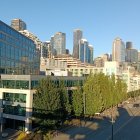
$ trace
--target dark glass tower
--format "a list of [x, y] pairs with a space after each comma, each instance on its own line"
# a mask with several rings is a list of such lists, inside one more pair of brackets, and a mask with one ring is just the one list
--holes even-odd
[[79, 59], [79, 42], [82, 38], [83, 34], [81, 30], [79, 29], [75, 29], [73, 33], [73, 57]]
[[33, 41], [20, 33], [11, 27], [1, 21], [0, 22], [0, 74], [39, 74], [39, 70], [40, 60], [39, 53], [36, 49], [36, 46]]

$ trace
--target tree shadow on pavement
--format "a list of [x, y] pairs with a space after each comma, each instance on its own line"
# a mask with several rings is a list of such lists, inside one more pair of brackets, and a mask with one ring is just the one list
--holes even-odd
[[[119, 115], [115, 118], [113, 123], [111, 122], [112, 120], [112, 118], [104, 115], [102, 118], [103, 119], [93, 118], [92, 119], [86, 118], [85, 120], [81, 120], [81, 124], [77, 125], [70, 126], [70, 128], [65, 130], [64, 128], [61, 132], [61, 129], [59, 135], [53, 138], [53, 140], [111, 140], [112, 138], [112, 133], [113, 135], [113, 139], [116, 140], [138, 140], [140, 139], [139, 135], [140, 125], [140, 107], [138, 108], [133, 108], [135, 107], [129, 108], [126, 106], [124, 107], [119, 107], [117, 108], [118, 114]], [[112, 128], [113, 126], [113, 130]]]

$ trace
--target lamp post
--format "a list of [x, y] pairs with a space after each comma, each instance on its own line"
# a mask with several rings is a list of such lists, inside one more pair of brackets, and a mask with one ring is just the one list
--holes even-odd
[[113, 105], [112, 107], [111, 120], [111, 126], [112, 124], [111, 130], [112, 134], [111, 135], [111, 139], [113, 140], [113, 133], [114, 129], [113, 131], [113, 125], [115, 121], [113, 117]]
[[85, 105], [85, 101], [86, 103], [85, 98], [85, 93], [83, 93], [83, 98], [84, 110], [84, 118], [85, 116], [85, 111], [86, 113]]
[[1, 106], [0, 110], [1, 114], [1, 122], [0, 133], [1, 133], [0, 138], [2, 139], [3, 126], [3, 108]]
[[113, 140], [113, 122], [114, 124], [113, 120], [113, 116], [111, 121], [112, 127], [112, 136], [111, 134], [112, 140]]

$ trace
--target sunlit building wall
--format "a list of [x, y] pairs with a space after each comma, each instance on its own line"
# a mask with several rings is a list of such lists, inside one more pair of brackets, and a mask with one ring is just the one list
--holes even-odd
[[124, 42], [121, 40], [123, 39], [117, 38], [113, 41], [112, 54], [112, 61], [123, 62], [125, 62], [126, 51]]

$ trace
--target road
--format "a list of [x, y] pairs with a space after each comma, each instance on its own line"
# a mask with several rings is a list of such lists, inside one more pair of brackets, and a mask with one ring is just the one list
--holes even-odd
[[[112, 126], [111, 119], [106, 117], [104, 117], [103, 120], [99, 119], [95, 119], [86, 121], [86, 125], [84, 121], [83, 120], [81, 126], [75, 126], [61, 133], [57, 136], [52, 139], [55, 140], [111, 140], [112, 138]], [[135, 103], [127, 103], [129, 104], [125, 104], [123, 107], [119, 108], [118, 109], [119, 116], [118, 116], [113, 124], [113, 140], [140, 140], [140, 107], [133, 107], [133, 104]], [[135, 101], [138, 103], [139, 102], [140, 104], [140, 100]]]

